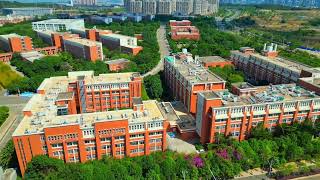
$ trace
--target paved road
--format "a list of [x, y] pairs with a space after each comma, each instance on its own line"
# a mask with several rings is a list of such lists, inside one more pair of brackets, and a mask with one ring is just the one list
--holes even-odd
[[149, 75], [154, 75], [161, 71], [164, 67], [163, 60], [165, 56], [169, 55], [169, 47], [168, 42], [166, 38], [166, 28], [165, 30], [166, 25], [165, 24], [161, 24], [159, 29], [157, 31], [157, 38], [159, 46], [160, 58], [160, 60], [157, 66], [155, 67], [150, 71], [143, 75], [143, 77], [145, 77]]
[[0, 151], [4, 148], [8, 141], [10, 140], [13, 133], [21, 121], [23, 117], [22, 112], [22, 110], [27, 102], [28, 102], [29, 98], [24, 98], [16, 96], [3, 96], [3, 92], [4, 91], [0, 92], [0, 106], [4, 105], [9, 107], [9, 116], [5, 122], [1, 125], [0, 130]]

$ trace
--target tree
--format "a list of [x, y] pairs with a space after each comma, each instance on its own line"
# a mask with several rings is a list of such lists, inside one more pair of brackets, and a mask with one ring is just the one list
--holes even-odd
[[0, 155], [0, 166], [4, 168], [5, 169], [10, 168], [14, 168], [18, 167], [16, 153], [14, 147], [13, 141], [11, 140], [10, 140], [5, 147], [1, 150]]
[[147, 91], [149, 97], [153, 99], [157, 99], [161, 97], [163, 93], [163, 89], [161, 79], [159, 74], [156, 75], [148, 76], [145, 78], [144, 79], [144, 86], [146, 87], [146, 91]]
[[268, 129], [264, 128], [263, 124], [261, 123], [259, 123], [258, 126], [257, 126], [253, 128], [252, 129], [250, 134], [251, 138], [262, 139], [271, 139], [272, 135]]
[[49, 157], [44, 155], [39, 155], [41, 156], [37, 156], [33, 157], [31, 162], [27, 164], [27, 169], [25, 173], [25, 178], [28, 179], [45, 179], [48, 175], [55, 176], [64, 169], [64, 161], [58, 159], [50, 158]]

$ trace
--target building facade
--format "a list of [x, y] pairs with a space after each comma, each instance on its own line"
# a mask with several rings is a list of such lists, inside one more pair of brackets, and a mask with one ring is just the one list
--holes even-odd
[[44, 31], [48, 30], [53, 31], [68, 31], [72, 29], [83, 29], [85, 28], [83, 19], [47, 19], [49, 20], [45, 20], [36, 22], [32, 22], [32, 29], [35, 31]]
[[29, 51], [33, 49], [32, 39], [30, 37], [26, 36], [21, 36], [17, 34], [9, 34], [5, 35], [0, 35], [0, 49], [7, 52], [16, 52]]
[[113, 50], [117, 49], [124, 53], [126, 53], [136, 55], [143, 49], [142, 47], [137, 45], [137, 38], [129, 36], [127, 36], [119, 34], [108, 34], [104, 35], [104, 34], [100, 36], [100, 41], [101, 41], [103, 45], [105, 45], [108, 49]]
[[88, 39], [94, 41], [100, 41], [100, 35], [104, 35], [113, 33], [112, 32], [111, 30], [107, 30], [93, 29], [73, 29], [70, 31], [74, 34], [79, 34], [80, 37]]
[[[38, 89], [38, 93], [32, 97], [24, 109], [24, 117], [13, 135], [13, 139], [22, 175], [25, 172], [27, 163], [36, 155], [48, 155], [49, 157], [58, 158], [67, 162], [84, 162], [95, 159], [100, 159], [104, 156], [111, 156], [116, 158], [131, 157], [150, 154], [152, 152], [165, 150], [166, 144], [166, 129], [168, 124], [161, 112], [159, 104], [155, 101], [141, 101], [141, 76], [135, 73], [113, 74], [102, 74], [96, 77], [91, 70], [90, 72], [70, 72], [67, 76], [46, 78]], [[114, 107], [119, 110], [113, 110]]]
[[148, 15], [157, 15], [155, 14], [164, 15], [172, 15], [176, 14], [181, 15], [188, 15], [192, 14], [197, 15], [207, 15], [212, 14], [218, 12], [219, 4], [219, 0], [125, 0], [124, 2], [124, 6], [127, 12], [132, 13], [142, 13]]
[[76, 57], [81, 58], [87, 59], [91, 61], [103, 60], [104, 58], [102, 44], [101, 42], [94, 41], [86, 39], [76, 38], [71, 38], [63, 41], [64, 45], [64, 50], [68, 52], [69, 52]]
[[93, 6], [97, 5], [97, 0], [73, 0], [73, 4], [75, 5], [88, 6]]
[[174, 99], [182, 102], [186, 108], [191, 114], [195, 115], [197, 111], [197, 94], [202, 91], [209, 91], [225, 89], [225, 81], [218, 76], [212, 73], [202, 66], [200, 66], [201, 62], [196, 59], [193, 59], [191, 54], [181, 53], [174, 56], [169, 56], [165, 58], [164, 65], [164, 69], [165, 79], [168, 87]]

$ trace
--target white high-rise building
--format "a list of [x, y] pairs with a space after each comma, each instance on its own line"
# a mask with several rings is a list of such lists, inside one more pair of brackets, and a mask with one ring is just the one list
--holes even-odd
[[174, 9], [173, 8], [174, 1], [168, 0], [159, 0], [157, 3], [157, 14], [164, 15], [170, 15], [176, 10]]
[[153, 15], [157, 14], [157, 1], [155, 0], [144, 0], [142, 3], [142, 13], [148, 15]]

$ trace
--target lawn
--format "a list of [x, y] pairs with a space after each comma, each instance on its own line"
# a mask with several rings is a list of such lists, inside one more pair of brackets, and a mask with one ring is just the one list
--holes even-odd
[[19, 75], [10, 68], [9, 65], [6, 64], [2, 62], [0, 62], [0, 89], [2, 88], [6, 88], [10, 85], [20, 80], [21, 78], [21, 76]]

